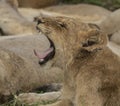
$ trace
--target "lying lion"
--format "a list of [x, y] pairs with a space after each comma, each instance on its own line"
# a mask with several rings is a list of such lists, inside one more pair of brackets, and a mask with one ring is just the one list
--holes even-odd
[[[0, 37], [0, 103], [6, 102], [9, 98], [12, 99], [11, 95], [15, 95], [20, 93], [27, 92], [35, 91], [46, 85], [50, 85], [48, 90], [50, 90], [52, 88], [54, 89], [52, 85], [51, 87], [51, 83], [55, 83], [62, 82], [63, 76], [63, 70], [56, 66], [55, 61], [51, 59], [50, 61], [50, 59], [53, 55], [54, 57], [54, 52], [48, 52], [50, 49], [50, 44], [48, 40], [44, 35], [40, 34], [40, 36], [37, 35], [33, 36], [28, 35], [20, 36], [14, 36]], [[38, 60], [34, 53], [34, 49], [38, 52], [39, 50], [39, 57], [41, 54], [41, 62], [39, 62], [41, 65], [38, 64]]]
[[[42, 17], [37, 17], [36, 20], [38, 22], [37, 27], [38, 30], [45, 35], [52, 41], [55, 47], [54, 49], [55, 53], [56, 54], [54, 55], [59, 57], [56, 59], [64, 60], [64, 62], [59, 66], [65, 69], [64, 78], [64, 85], [62, 95], [62, 100], [54, 104], [49, 105], [52, 106], [120, 106], [120, 58], [110, 50], [107, 46], [107, 38], [105, 34], [103, 34], [101, 30], [96, 25], [92, 24], [88, 24], [82, 23], [74, 18], [63, 17], [61, 16], [56, 17], [52, 17], [40, 16]], [[63, 53], [60, 57], [58, 51], [62, 51]]]
[[17, 0], [0, 0], [0, 35], [13, 35], [24, 34], [28, 34], [28, 35], [36, 33], [35, 26], [32, 22], [30, 22], [21, 15], [17, 10]]

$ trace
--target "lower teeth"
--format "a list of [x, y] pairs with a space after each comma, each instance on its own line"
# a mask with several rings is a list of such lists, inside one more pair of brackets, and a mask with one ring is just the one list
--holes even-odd
[[43, 60], [45, 59], [40, 59], [41, 62], [45, 61]]

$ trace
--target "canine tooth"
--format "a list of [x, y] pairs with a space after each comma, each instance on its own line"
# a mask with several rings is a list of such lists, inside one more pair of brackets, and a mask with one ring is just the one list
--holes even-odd
[[41, 30], [39, 33], [42, 34]]
[[44, 59], [40, 59], [41, 62], [45, 60]]

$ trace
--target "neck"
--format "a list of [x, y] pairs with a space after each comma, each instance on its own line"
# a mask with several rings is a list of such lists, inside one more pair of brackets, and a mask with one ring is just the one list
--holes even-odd
[[65, 63], [65, 59], [67, 59], [63, 57], [65, 57], [62, 49], [60, 48], [56, 48], [55, 56], [54, 57], [53, 62], [54, 66], [58, 67], [62, 69], [64, 69]]
[[[96, 58], [99, 53], [103, 52], [103, 49], [99, 50], [97, 50], [90, 52], [89, 52], [85, 50], [83, 50], [79, 51], [79, 52], [73, 59], [69, 65], [69, 67], [73, 67], [72, 66], [77, 69], [79, 70], [80, 68], [85, 66], [90, 63], [91, 64]], [[78, 65], [78, 63], [79, 63], [79, 64]]]

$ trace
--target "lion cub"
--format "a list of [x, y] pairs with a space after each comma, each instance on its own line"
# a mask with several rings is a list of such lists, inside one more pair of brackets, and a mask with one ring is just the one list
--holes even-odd
[[[45, 35], [54, 43], [55, 49], [55, 58], [59, 59], [60, 61], [64, 61], [60, 66], [64, 68], [65, 69], [64, 80], [64, 84], [62, 96], [62, 100], [54, 104], [49, 105], [52, 106], [120, 106], [120, 58], [116, 55], [106, 46], [107, 44], [107, 39], [106, 35], [102, 33], [100, 29], [96, 25], [90, 24], [81, 23], [78, 19], [61, 16], [55, 17], [41, 16], [34, 19], [38, 22], [37, 27], [38, 30]], [[59, 51], [63, 51], [62, 55], [59, 56]]]

